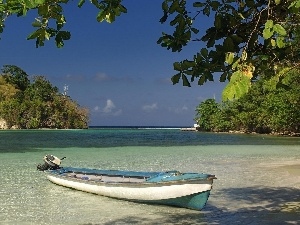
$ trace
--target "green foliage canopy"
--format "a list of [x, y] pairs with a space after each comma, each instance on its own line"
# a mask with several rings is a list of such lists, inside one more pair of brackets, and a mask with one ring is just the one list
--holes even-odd
[[17, 89], [12, 85], [6, 82], [3, 76], [0, 76], [0, 101], [2, 101], [10, 98], [16, 94], [17, 93]]
[[[194, 55], [193, 59], [174, 63], [174, 69], [179, 72], [171, 78], [174, 83], [178, 83], [181, 78], [184, 86], [190, 86], [190, 81], [198, 80], [198, 84], [201, 85], [208, 81], [214, 80], [214, 74], [218, 73], [221, 74], [220, 81], [230, 80], [223, 93], [224, 100], [229, 99], [238, 98], [248, 92], [252, 80], [260, 76], [273, 77], [282, 75], [281, 70], [287, 68], [300, 67], [299, 61], [300, 57], [299, 44], [300, 16], [299, 12], [300, 4], [300, 0], [245, 0], [237, 1], [233, 0], [215, 1], [206, 0], [194, 2], [192, 6], [188, 7], [187, 1], [173, 0], [165, 0], [163, 3], [163, 10], [164, 14], [160, 21], [163, 22], [170, 20], [169, 24], [174, 27], [174, 34], [168, 34], [164, 33], [158, 42], [163, 46], [174, 51], [179, 51], [192, 40], [205, 42], [207, 47], [202, 49]], [[201, 20], [201, 16], [205, 16], [214, 18], [213, 26], [205, 30], [204, 35], [200, 35], [202, 31], [194, 27], [193, 22], [197, 19]]]
[[[0, 33], [2, 33], [4, 29], [5, 25], [5, 21], [9, 16], [13, 15], [22, 16], [26, 16], [28, 11], [35, 11], [37, 15], [35, 19], [32, 23], [32, 26], [36, 29], [26, 38], [29, 40], [36, 40], [36, 47], [44, 46], [46, 40], [47, 41], [54, 37], [56, 45], [60, 48], [64, 46], [64, 41], [71, 39], [71, 33], [63, 29], [66, 23], [66, 19], [64, 15], [63, 16], [64, 7], [72, 1], [66, 0], [0, 0]], [[106, 0], [104, 1], [92, 0], [90, 1], [99, 11], [97, 18], [98, 22], [106, 21], [110, 23], [114, 22], [116, 17], [122, 14], [127, 12], [127, 10], [121, 3], [122, 0]], [[86, 0], [79, 0], [78, 7], [82, 7]], [[55, 23], [55, 26], [51, 25]]]
[[[181, 80], [184, 86], [191, 86], [191, 82], [198, 80], [198, 85], [202, 85], [208, 81], [213, 81], [215, 74], [220, 74], [220, 81], [230, 80], [223, 93], [224, 100], [238, 98], [246, 94], [251, 85], [251, 81], [261, 76], [279, 78], [285, 75], [282, 70], [299, 67], [300, 49], [299, 36], [300, 32], [300, 0], [225, 0], [221, 1], [213, 0], [188, 1], [183, 0], [162, 0], [162, 7], [163, 15], [159, 22], [168, 24], [175, 29], [172, 34], [163, 33], [157, 43], [177, 53], [191, 41], [197, 41], [204, 42], [206, 46], [195, 53], [192, 59], [186, 59], [173, 64], [176, 73], [171, 79], [174, 85]], [[28, 11], [36, 11], [37, 15], [32, 25], [35, 29], [27, 38], [36, 40], [36, 47], [43, 46], [46, 40], [55, 39], [57, 47], [62, 47], [65, 41], [71, 39], [71, 33], [63, 29], [66, 22], [63, 10], [66, 4], [70, 4], [70, 0], [0, 0], [0, 33], [4, 31], [5, 21], [10, 15], [25, 16]], [[127, 11], [121, 0], [91, 0], [90, 2], [99, 10], [96, 18], [98, 22], [105, 21], [111, 24], [119, 16]], [[200, 21], [209, 16], [213, 22], [212, 26], [203, 31], [197, 25], [196, 21]], [[82, 7], [87, 1], [79, 0], [78, 7]], [[51, 24], [55, 24], [54, 28]]]
[[3, 76], [7, 83], [14, 85], [15, 87], [16, 88], [22, 91], [23, 91], [29, 86], [30, 82], [28, 78], [28, 76], [25, 71], [18, 67], [13, 65], [4, 65], [2, 69]]

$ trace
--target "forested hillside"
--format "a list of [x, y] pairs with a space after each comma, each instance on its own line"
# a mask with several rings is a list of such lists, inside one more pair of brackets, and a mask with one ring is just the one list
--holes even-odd
[[0, 117], [5, 123], [5, 128], [30, 129], [46, 128], [69, 129], [79, 129], [88, 127], [88, 110], [79, 106], [79, 105], [68, 96], [58, 92], [58, 88], [54, 86], [43, 76], [34, 76], [31, 82], [27, 74], [27, 73], [17, 66], [11, 65], [6, 65], [2, 67], [2, 72], [0, 75]]

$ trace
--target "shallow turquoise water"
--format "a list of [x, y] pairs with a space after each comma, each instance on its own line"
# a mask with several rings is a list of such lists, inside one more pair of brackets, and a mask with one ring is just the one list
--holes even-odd
[[187, 146], [210, 145], [300, 145], [300, 141], [299, 138], [289, 137], [279, 137], [263, 135], [250, 135], [218, 133], [218, 134], [195, 132], [183, 132], [178, 129], [90, 129], [86, 130], [22, 130], [0, 131], [0, 153], [7, 152], [20, 152], [37, 151], [44, 148], [57, 148], [61, 149], [70, 147], [89, 148], [119, 147], [128, 146]]
[[[300, 177], [290, 175], [283, 167], [287, 165], [300, 165], [300, 145], [299, 138], [290, 138], [255, 135], [213, 134], [206, 133], [184, 132], [177, 130], [97, 129], [89, 130], [44, 130], [22, 131], [0, 131], [0, 171], [0, 224], [137, 224], [239, 224], [244, 222], [251, 224], [284, 224], [288, 221], [300, 222], [297, 204], [300, 200]], [[36, 165], [42, 162], [42, 157], [46, 154], [52, 154], [61, 157], [66, 156], [63, 165], [70, 166], [110, 169], [140, 170], [147, 171], [178, 170], [185, 172], [202, 172], [214, 174], [219, 178], [215, 181], [207, 206], [200, 212], [186, 209], [163, 206], [140, 204], [98, 196], [65, 188], [52, 184], [47, 180], [42, 172], [36, 171]], [[296, 202], [296, 206], [289, 213], [282, 210], [286, 203]]]

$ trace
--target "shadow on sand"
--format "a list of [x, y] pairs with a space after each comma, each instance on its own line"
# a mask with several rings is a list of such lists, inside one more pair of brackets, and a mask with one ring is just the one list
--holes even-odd
[[[143, 215], [131, 216], [104, 223], [105, 225], [124, 224], [206, 224], [272, 224], [300, 224], [300, 189], [280, 187], [281, 188], [263, 187], [252, 186], [254, 187], [222, 189], [213, 194], [217, 195], [219, 196], [214, 196], [213, 203], [208, 202], [204, 210], [200, 212], [191, 210], [182, 211], [177, 213], [167, 213], [165, 209], [156, 214], [156, 219], [145, 217]], [[218, 198], [223, 202], [222, 206], [218, 206]], [[224, 198], [228, 204], [224, 207]], [[86, 225], [94, 225], [96, 224], [87, 223]]]

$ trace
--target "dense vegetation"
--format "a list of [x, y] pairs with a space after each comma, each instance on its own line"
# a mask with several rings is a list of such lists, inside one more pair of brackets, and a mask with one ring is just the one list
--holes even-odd
[[[248, 91], [251, 86], [253, 80], [260, 76], [279, 77], [285, 74], [284, 70], [300, 66], [299, 41], [300, 19], [300, 0], [224, 0], [220, 1], [214, 0], [161, 0], [162, 10], [162, 16], [159, 21], [169, 25], [174, 31], [167, 33], [163, 32], [157, 43], [174, 52], [179, 52], [187, 45], [192, 42], [199, 42], [199, 47], [195, 47], [195, 53], [192, 57], [173, 64], [176, 74], [171, 77], [173, 84], [181, 82], [185, 86], [190, 86], [192, 81], [197, 81], [200, 86], [206, 82], [214, 80], [216, 74], [220, 76], [220, 81], [230, 80], [223, 93], [223, 99], [235, 99], [240, 97]], [[54, 40], [58, 48], [63, 47], [65, 42], [71, 38], [71, 32], [64, 29], [67, 22], [64, 14], [67, 7], [75, 2], [68, 0], [34, 0], [30, 1], [8, 0], [0, 0], [0, 34], [4, 31], [6, 19], [15, 15], [19, 17], [30, 14], [35, 16], [32, 23], [34, 30], [26, 39], [35, 41], [36, 48], [43, 46], [47, 40]], [[82, 6], [90, 3], [98, 9], [96, 18], [99, 23], [105, 21], [112, 24], [118, 16], [128, 12], [122, 0], [77, 0], [77, 5], [83, 10], [87, 10]]]
[[16, 66], [6, 65], [2, 67], [2, 73], [0, 76], [0, 119], [4, 119], [8, 128], [13, 127], [23, 129], [52, 128], [64, 129], [87, 128], [88, 118], [88, 113], [87, 109], [81, 107], [68, 96], [58, 92], [58, 88], [54, 86], [42, 76], [34, 76], [32, 83], [29, 79], [27, 74], [23, 70]]
[[253, 83], [252, 87], [247, 94], [237, 100], [218, 103], [212, 98], [200, 103], [196, 110], [196, 116], [195, 120], [200, 127], [198, 128], [205, 131], [225, 132], [232, 131], [248, 132], [269, 133], [300, 135], [300, 129], [300, 70], [295, 69], [288, 72], [283, 79], [277, 82], [261, 79]]

